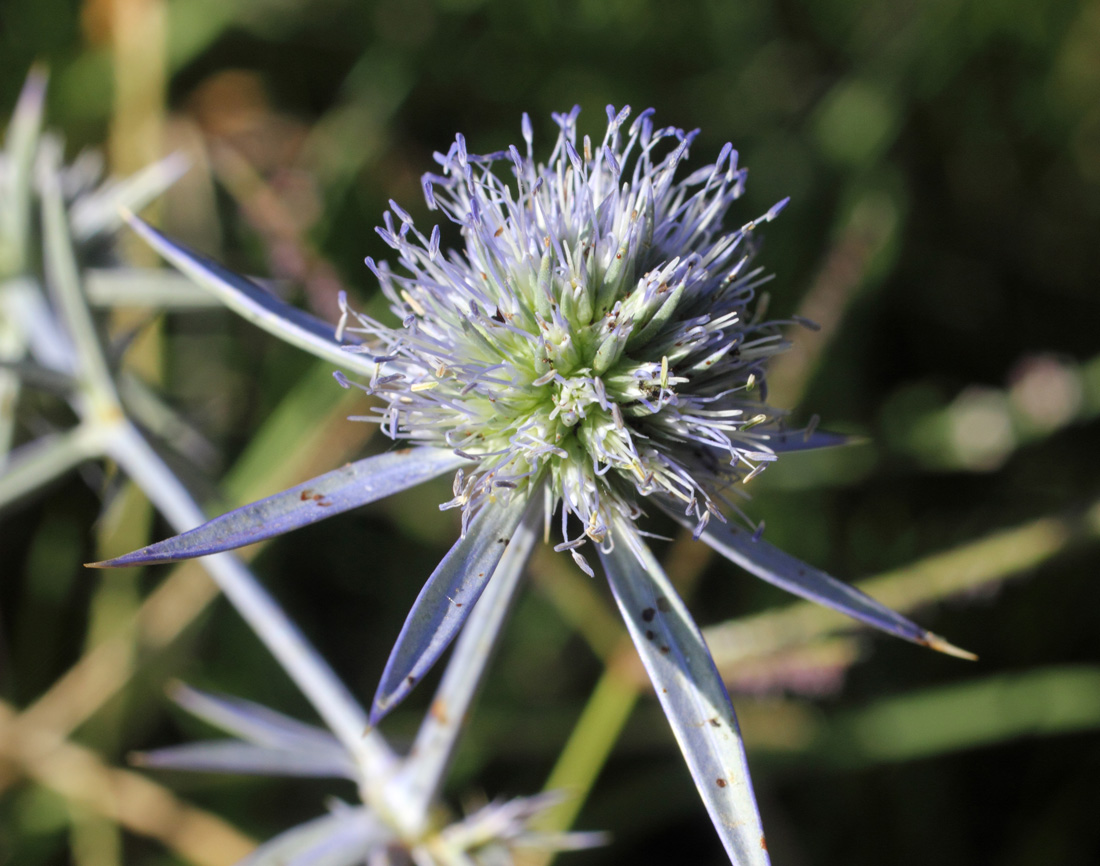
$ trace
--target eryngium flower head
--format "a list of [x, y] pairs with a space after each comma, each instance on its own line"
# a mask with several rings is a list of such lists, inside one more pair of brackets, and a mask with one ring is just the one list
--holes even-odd
[[[725, 688], [698, 628], [636, 526], [643, 500], [655, 502], [724, 556], [765, 580], [900, 637], [950, 653], [968, 655], [860, 592], [775, 548], [721, 516], [730, 492], [786, 450], [838, 444], [844, 437], [783, 430], [780, 413], [765, 405], [764, 360], [784, 347], [775, 322], [760, 323], [749, 311], [761, 274], [750, 269], [753, 231], [785, 204], [733, 231], [722, 231], [723, 218], [743, 189], [744, 175], [729, 144], [712, 164], [676, 180], [695, 133], [654, 126], [648, 111], [624, 128], [630, 112], [608, 109], [608, 129], [598, 147], [576, 133], [577, 110], [554, 117], [561, 130], [547, 164], [534, 162], [530, 121], [523, 118], [525, 149], [471, 156], [461, 135], [423, 183], [428, 203], [461, 228], [461, 251], [443, 254], [438, 226], [425, 236], [395, 202], [380, 234], [399, 254], [400, 273], [368, 259], [402, 324], [394, 329], [344, 307], [336, 332], [218, 265], [183, 248], [136, 220], [134, 226], [171, 261], [242, 314], [286, 339], [369, 379], [369, 385], [336, 376], [383, 398], [368, 419], [411, 447], [369, 457], [211, 521], [197, 529], [100, 565], [120, 566], [169, 561], [223, 551], [289, 531], [457, 469], [453, 499], [442, 506], [463, 508], [463, 533], [424, 584], [391, 653], [371, 708], [372, 725], [402, 700], [454, 639], [488, 585], [495, 606], [474, 613], [504, 609], [536, 537], [536, 525], [561, 505], [563, 548], [592, 574], [578, 547], [592, 539], [615, 599], [730, 860], [763, 866], [768, 860], [737, 723]], [[451, 665], [460, 680], [480, 675]], [[478, 628], [499, 632], [500, 617]], [[363, 341], [347, 347], [347, 334]]]
[[[712, 163], [677, 181], [676, 174], [697, 132], [655, 127], [648, 110], [626, 126], [630, 111], [608, 108], [608, 126], [601, 143], [577, 136], [578, 109], [553, 116], [561, 130], [547, 164], [534, 162], [530, 119], [522, 118], [526, 154], [515, 148], [483, 156], [469, 154], [461, 134], [445, 155], [435, 154], [443, 173], [423, 176], [427, 204], [461, 227], [464, 249], [442, 254], [438, 225], [426, 237], [394, 201], [379, 234], [399, 253], [402, 274], [368, 260], [404, 326], [396, 331], [353, 312], [348, 330], [363, 333], [379, 365], [368, 389], [386, 402], [373, 417], [391, 437], [450, 449], [476, 463], [457, 474], [452, 502], [470, 515], [491, 501], [512, 497], [545, 478], [550, 499], [561, 502], [563, 544], [590, 575], [591, 569], [575, 549], [587, 539], [612, 545], [612, 512], [633, 519], [640, 513], [637, 499], [659, 492], [678, 502], [703, 528], [729, 484], [752, 477], [776, 456], [768, 444], [777, 414], [762, 403], [765, 359], [785, 346], [774, 324], [754, 322], [750, 308], [761, 275], [748, 267], [757, 223], [773, 219], [786, 202], [733, 232], [721, 228], [727, 211], [743, 190], [745, 171], [728, 143]], [[577, 516], [581, 530], [570, 539], [569, 514]]]

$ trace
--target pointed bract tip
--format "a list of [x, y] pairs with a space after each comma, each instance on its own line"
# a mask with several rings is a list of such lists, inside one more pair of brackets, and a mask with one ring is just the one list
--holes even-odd
[[84, 567], [94, 569], [107, 569], [125, 567], [131, 563], [122, 562], [126, 557], [117, 558], [94, 562], [84, 564]]
[[19, 113], [40, 113], [44, 102], [49, 79], [49, 68], [43, 61], [36, 61], [31, 67], [25, 80], [15, 111]]
[[965, 660], [974, 661], [979, 660], [977, 655], [954, 645], [945, 639], [931, 632], [926, 632], [922, 641], [924, 645], [936, 651]]
[[148, 548], [143, 548], [114, 558], [96, 562], [85, 563], [85, 567], [99, 569], [123, 568], [179, 561], [175, 558], [147, 556]]

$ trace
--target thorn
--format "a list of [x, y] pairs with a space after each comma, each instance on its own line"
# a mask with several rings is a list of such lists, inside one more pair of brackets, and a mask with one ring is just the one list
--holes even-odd
[[923, 639], [922, 643], [926, 646], [936, 651], [958, 658], [971, 661], [978, 661], [978, 655], [960, 648], [952, 644], [945, 639], [931, 632], [926, 632]]

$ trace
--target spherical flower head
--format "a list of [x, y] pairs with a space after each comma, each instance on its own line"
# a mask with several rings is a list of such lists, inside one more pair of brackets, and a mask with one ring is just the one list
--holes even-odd
[[[765, 443], [779, 414], [762, 403], [765, 359], [785, 347], [775, 323], [758, 323], [749, 312], [761, 272], [750, 269], [753, 229], [776, 215], [787, 201], [736, 230], [722, 230], [727, 211], [743, 191], [745, 174], [731, 145], [723, 147], [714, 163], [676, 179], [697, 132], [655, 127], [650, 109], [626, 126], [631, 110], [608, 107], [604, 140], [578, 139], [578, 109], [553, 116], [560, 133], [546, 164], [534, 161], [531, 121], [523, 115], [524, 153], [515, 147], [480, 157], [469, 153], [460, 134], [446, 154], [435, 154], [442, 171], [422, 178], [428, 205], [461, 227], [464, 247], [442, 254], [438, 225], [426, 237], [394, 201], [379, 234], [399, 253], [400, 273], [367, 259], [403, 324], [397, 331], [347, 309], [341, 326], [367, 335], [366, 347], [380, 364], [368, 388], [386, 402], [372, 416], [392, 438], [449, 448], [477, 463], [455, 477], [454, 499], [442, 507], [463, 507], [466, 519], [481, 507], [542, 482], [552, 505], [562, 502], [562, 545], [589, 571], [576, 549], [588, 539], [609, 545], [613, 514], [636, 518], [639, 498], [659, 493], [678, 501], [702, 528], [731, 484], [748, 479], [775, 456]], [[568, 515], [576, 515], [582, 531], [570, 540]]]

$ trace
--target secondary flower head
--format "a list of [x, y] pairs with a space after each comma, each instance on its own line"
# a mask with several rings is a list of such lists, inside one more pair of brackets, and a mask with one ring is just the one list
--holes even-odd
[[[560, 130], [548, 163], [534, 161], [530, 119], [523, 117], [524, 154], [517, 147], [479, 157], [469, 153], [461, 134], [446, 154], [435, 154], [443, 172], [423, 176], [427, 203], [462, 228], [462, 251], [441, 253], [438, 225], [426, 236], [394, 201], [379, 234], [399, 253], [400, 273], [367, 259], [403, 324], [398, 331], [351, 312], [348, 330], [361, 333], [379, 366], [367, 389], [386, 400], [372, 417], [391, 437], [446, 448], [476, 463], [459, 472], [450, 506], [462, 506], [467, 518], [488, 502], [520, 495], [544, 479], [550, 499], [561, 502], [563, 544], [588, 572], [592, 571], [575, 549], [587, 539], [611, 545], [612, 514], [636, 518], [639, 498], [658, 493], [673, 498], [704, 527], [725, 487], [754, 474], [775, 456], [767, 444], [777, 414], [761, 403], [765, 359], [785, 346], [774, 324], [753, 322], [750, 309], [760, 272], [749, 269], [752, 229], [776, 215], [786, 202], [737, 230], [722, 230], [726, 212], [743, 191], [745, 174], [731, 145], [724, 146], [715, 162], [677, 179], [697, 132], [655, 127], [649, 110], [627, 124], [631, 110], [607, 107], [608, 126], [600, 143], [577, 135], [578, 110], [553, 116]], [[582, 530], [571, 540], [567, 518], [576, 515]]]

